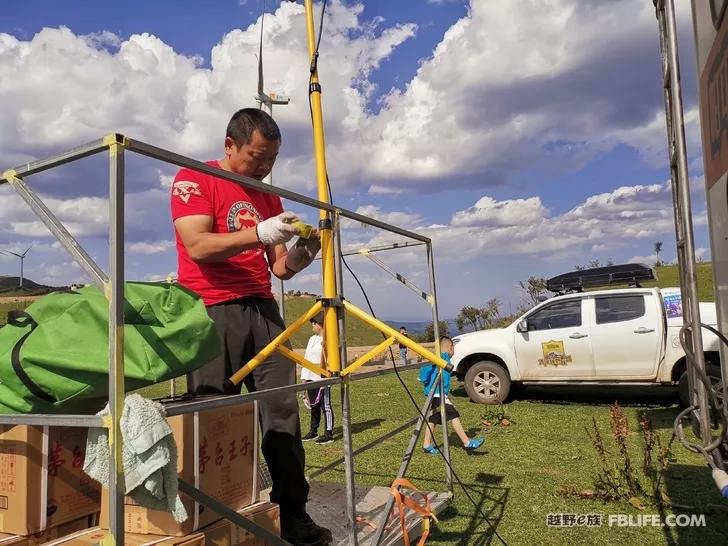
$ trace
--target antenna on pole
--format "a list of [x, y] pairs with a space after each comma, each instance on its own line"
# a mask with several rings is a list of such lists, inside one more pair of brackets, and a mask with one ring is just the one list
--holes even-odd
[[0, 249], [0, 253], [8, 255], [12, 255], [20, 259], [20, 271], [19, 284], [19, 288], [23, 289], [24, 271], [24, 260], [29, 251], [32, 247], [32, 245], [21, 254], [8, 250]]

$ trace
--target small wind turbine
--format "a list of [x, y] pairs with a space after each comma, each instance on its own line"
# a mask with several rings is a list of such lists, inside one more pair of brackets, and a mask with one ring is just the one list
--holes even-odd
[[20, 260], [20, 275], [19, 286], [22, 290], [23, 286], [24, 274], [24, 260], [27, 254], [32, 247], [33, 246], [26, 248], [26, 251], [21, 254], [19, 254], [9, 250], [0, 250], [0, 252], [9, 255], [17, 256]]
[[[273, 105], [287, 105], [290, 101], [289, 97], [272, 92], [268, 94], [265, 93], [264, 88], [263, 53], [264, 22], [265, 12], [265, 0], [263, 0], [263, 7], [261, 17], [261, 28], [258, 57], [258, 70], [257, 93], [254, 98], [258, 103], [259, 108], [265, 111], [273, 118]], [[281, 278], [280, 283], [280, 295], [279, 306], [282, 317], [285, 317], [285, 305], [284, 282]], [[267, 184], [273, 185], [272, 171], [262, 181]]]
[[[263, 56], [263, 28], [265, 13], [265, 1], [263, 7], [263, 11], [261, 17], [261, 30], [258, 57], [258, 80], [257, 93], [254, 98], [258, 102], [259, 108], [264, 110], [273, 118], [273, 105], [286, 105], [290, 103], [290, 98], [284, 95], [272, 92], [267, 94], [264, 91]], [[272, 185], [272, 173], [264, 178], [263, 182]]]

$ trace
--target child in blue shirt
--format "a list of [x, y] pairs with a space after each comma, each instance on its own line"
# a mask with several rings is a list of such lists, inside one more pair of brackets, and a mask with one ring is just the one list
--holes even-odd
[[[447, 396], [450, 390], [451, 374], [443, 369], [442, 375], [445, 397], [445, 413], [446, 421], [451, 423], [454, 430], [462, 442], [465, 449], [469, 451], [477, 450], [485, 441], [481, 438], [469, 438], [465, 432], [461, 423], [459, 413]], [[426, 453], [437, 454], [438, 450], [433, 444], [434, 426], [441, 424], [440, 399], [440, 391], [439, 386], [434, 395], [430, 414], [424, 436], [423, 449]], [[430, 364], [420, 368], [419, 381], [424, 384], [424, 394], [428, 397], [436, 381], [439, 369], [436, 365]], [[449, 363], [454, 350], [454, 345], [452, 339], [443, 335], [440, 339], [441, 358]]]

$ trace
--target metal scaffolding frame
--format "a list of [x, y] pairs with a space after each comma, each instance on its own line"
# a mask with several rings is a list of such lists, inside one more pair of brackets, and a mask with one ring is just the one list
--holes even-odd
[[691, 204], [683, 114], [680, 72], [674, 4], [672, 0], [652, 0], [655, 6], [659, 32], [664, 104], [665, 108], [667, 137], [678, 264], [684, 324], [691, 330], [687, 340], [691, 353], [695, 355], [695, 362], [687, 359], [687, 369], [691, 404], [698, 408], [692, 415], [702, 441], [706, 446], [712, 442], [710, 418], [708, 412], [708, 399], [706, 387], [698, 378], [697, 373], [705, 374], [705, 364], [697, 283], [697, 273]]
[[[207, 164], [155, 146], [115, 133], [45, 159], [30, 162], [4, 172], [0, 177], [0, 185], [9, 184], [17, 192], [109, 300], [109, 396], [110, 418], [106, 420], [96, 415], [0, 415], [0, 424], [12, 424], [93, 427], [109, 427], [110, 463], [109, 504], [110, 544], [124, 544], [124, 493], [121, 487], [123, 472], [121, 460], [122, 440], [120, 425], [124, 401], [124, 324], [123, 309], [124, 287], [124, 243], [125, 151], [131, 152], [178, 166], [192, 169], [256, 190], [276, 195], [332, 214], [335, 245], [335, 257], [339, 265], [336, 277], [337, 296], [343, 299], [342, 261], [344, 254], [341, 250], [340, 217], [346, 218], [415, 240], [426, 246], [433, 322], [437, 336], [438, 314], [435, 296], [434, 260], [431, 240], [424, 236], [322, 201], [214, 167]], [[109, 274], [103, 270], [28, 185], [25, 178], [103, 152], [109, 153]], [[350, 404], [349, 396], [350, 382], [395, 371], [389, 369], [352, 375], [343, 373], [315, 382], [314, 386], [339, 384], [342, 390], [344, 451], [349, 539], [351, 544], [357, 545], [356, 514]], [[312, 384], [306, 383], [240, 395], [172, 404], [166, 408], [169, 416], [249, 402], [286, 391], [298, 391], [311, 388]], [[188, 484], [180, 482], [180, 490], [234, 523], [265, 539], [271, 544], [288, 544], [279, 538]], [[422, 408], [397, 477], [404, 477], [432, 401], [433, 390]], [[453, 492], [448, 450], [446, 421], [443, 414], [443, 453], [446, 463], [448, 493], [452, 497]], [[392, 505], [391, 499], [379, 524], [376, 541], [381, 539]], [[338, 352], [342, 362], [346, 362], [346, 342], [343, 336], [339, 341]], [[361, 318], [364, 313], [344, 300], [346, 309]], [[343, 332], [344, 312], [338, 313], [339, 331]], [[399, 340], [399, 335], [389, 335], [388, 343]], [[399, 367], [400, 371], [418, 368], [413, 365]], [[361, 358], [353, 363], [360, 365], [364, 363]]]

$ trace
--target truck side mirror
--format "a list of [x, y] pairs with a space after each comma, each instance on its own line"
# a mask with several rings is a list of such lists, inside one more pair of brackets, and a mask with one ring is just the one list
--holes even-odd
[[517, 323], [517, 332], [522, 333], [527, 333], [528, 331], [528, 323], [527, 319], [523, 319]]

